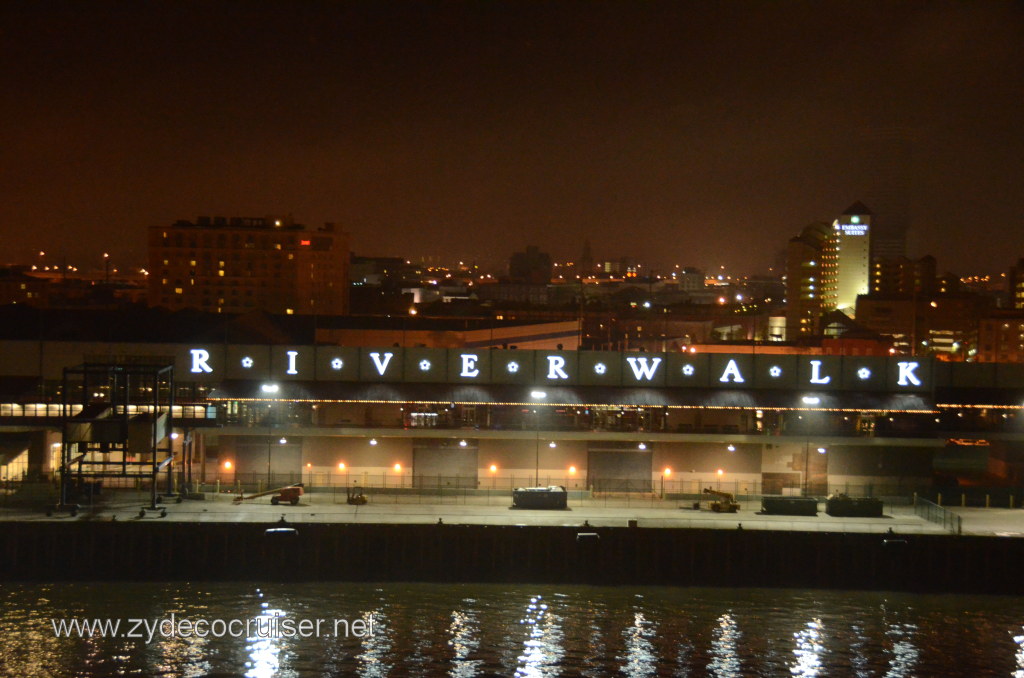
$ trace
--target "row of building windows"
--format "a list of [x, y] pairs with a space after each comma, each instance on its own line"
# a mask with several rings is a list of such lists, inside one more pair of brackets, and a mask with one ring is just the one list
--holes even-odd
[[310, 238], [300, 238], [294, 235], [255, 236], [236, 233], [230, 234], [204, 235], [200, 237], [192, 236], [186, 236], [180, 232], [172, 235], [165, 231], [162, 235], [162, 243], [163, 247], [192, 248], [202, 247], [207, 249], [216, 248], [224, 249], [235, 248], [244, 245], [257, 246], [263, 249], [280, 249], [285, 246], [292, 248], [303, 245], [309, 245]]

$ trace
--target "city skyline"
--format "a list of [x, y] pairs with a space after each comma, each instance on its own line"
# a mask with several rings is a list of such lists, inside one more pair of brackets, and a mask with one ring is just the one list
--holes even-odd
[[[879, 196], [910, 211], [910, 257], [934, 254], [944, 267], [965, 273], [1003, 271], [1024, 249], [1015, 199], [1022, 181], [1022, 139], [1014, 111], [1024, 67], [1021, 8], [1009, 4], [898, 6], [887, 3], [737, 3], [723, 7], [619, 3], [359, 4], [245, 5], [161, 3], [5, 4], [0, 69], [5, 86], [0, 232], [9, 259], [27, 261], [44, 249], [70, 258], [109, 250], [116, 261], [143, 262], [146, 228], [204, 214], [264, 216], [286, 209], [311, 226], [335, 221], [351, 234], [353, 251], [365, 255], [449, 256], [491, 264], [533, 243], [560, 260], [577, 258], [587, 237], [599, 258], [622, 252], [657, 267], [679, 264], [756, 273], [767, 271], [789, 239], [812, 221], [831, 220], [852, 202]], [[875, 173], [879, 140], [896, 129], [898, 159]]]

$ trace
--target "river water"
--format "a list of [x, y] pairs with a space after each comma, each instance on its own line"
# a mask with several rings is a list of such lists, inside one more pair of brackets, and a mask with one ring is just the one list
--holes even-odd
[[[179, 584], [105, 584], [0, 585], [0, 676], [249, 676], [254, 678], [348, 675], [381, 676], [554, 676], [1012, 676], [1024, 678], [1024, 598], [793, 590], [516, 585], [352, 584]], [[119, 637], [57, 637], [53, 625], [69, 619], [120, 620]], [[286, 619], [309, 637], [287, 637]], [[320, 618], [320, 637], [312, 635]]]

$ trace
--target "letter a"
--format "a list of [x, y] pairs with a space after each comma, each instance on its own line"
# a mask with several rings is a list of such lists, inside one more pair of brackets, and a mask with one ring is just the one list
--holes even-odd
[[626, 359], [632, 369], [637, 381], [645, 379], [651, 382], [662, 359], [658, 357], [653, 358], [649, 365], [646, 357], [637, 358], [635, 357], [628, 357]]
[[811, 376], [809, 382], [815, 384], [828, 384], [831, 379], [830, 375], [822, 377], [820, 374], [820, 368], [823, 361], [817, 360], [811, 360], [810, 363], [812, 370]]
[[897, 384], [901, 386], [909, 386], [907, 385], [921, 386], [922, 382], [913, 372], [919, 367], [919, 362], [898, 362], [899, 371]]
[[732, 377], [732, 381], [736, 383], [742, 383], [745, 381], [741, 374], [735, 359], [730, 359], [719, 381], [726, 384], [730, 380], [730, 376]]
[[394, 353], [388, 352], [384, 354], [384, 359], [382, 360], [379, 352], [374, 352], [369, 354], [375, 365], [377, 370], [381, 376], [383, 376]]
[[211, 373], [212, 369], [208, 364], [208, 362], [210, 355], [208, 351], [203, 349], [191, 349], [190, 352], [192, 356], [192, 362], [191, 373]]

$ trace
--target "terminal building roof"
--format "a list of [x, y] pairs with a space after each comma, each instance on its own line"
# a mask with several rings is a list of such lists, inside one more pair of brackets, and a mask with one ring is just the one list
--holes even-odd
[[0, 340], [93, 341], [155, 343], [206, 342], [264, 344], [313, 344], [318, 330], [402, 330], [428, 332], [452, 332], [494, 329], [539, 324], [517, 320], [474, 317], [431, 318], [415, 316], [334, 316], [276, 315], [257, 311], [241, 315], [208, 313], [192, 310], [169, 311], [140, 305], [118, 310], [72, 309], [41, 309], [18, 304], [0, 307]]

